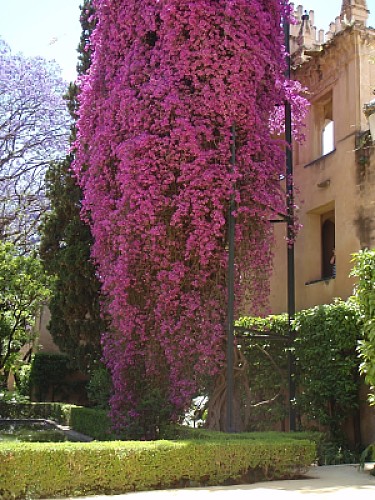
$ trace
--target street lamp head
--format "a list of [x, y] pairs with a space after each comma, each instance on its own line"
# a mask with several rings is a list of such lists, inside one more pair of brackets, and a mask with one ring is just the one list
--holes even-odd
[[364, 113], [368, 119], [371, 137], [373, 142], [375, 142], [375, 98], [368, 103], [364, 105], [364, 110], [363, 108]]

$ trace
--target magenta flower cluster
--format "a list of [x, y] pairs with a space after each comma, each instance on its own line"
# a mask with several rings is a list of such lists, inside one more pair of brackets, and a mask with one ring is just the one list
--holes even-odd
[[[285, 212], [285, 198], [280, 185], [280, 175], [285, 171], [285, 152], [283, 142], [270, 133], [281, 129], [283, 117], [279, 114], [287, 97], [301, 110], [298, 92], [284, 81], [285, 62], [281, 21], [289, 7], [279, 0], [96, 0], [98, 24], [91, 41], [94, 54], [90, 73], [81, 82], [82, 87], [75, 170], [84, 194], [83, 207], [94, 237], [93, 255], [103, 287], [103, 312], [110, 320], [110, 330], [103, 335], [104, 356], [113, 378], [112, 416], [118, 421], [125, 415], [136, 416], [139, 376], [166, 388], [177, 415], [189, 403], [201, 375], [213, 376], [223, 364], [225, 356], [228, 245], [227, 228], [228, 203], [233, 192], [236, 202], [236, 304], [251, 303], [255, 311], [263, 307], [268, 293], [272, 232], [269, 220], [273, 212]], [[236, 126], [236, 163], [233, 169], [230, 162], [232, 124]]]

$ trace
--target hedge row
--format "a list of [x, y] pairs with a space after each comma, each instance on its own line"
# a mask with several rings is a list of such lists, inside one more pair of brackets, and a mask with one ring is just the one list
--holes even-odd
[[100, 441], [106, 441], [116, 439], [117, 436], [111, 432], [111, 423], [108, 414], [106, 410], [88, 408], [76, 406], [72, 406], [70, 412], [70, 425], [72, 429]]
[[0, 418], [21, 419], [19, 418], [34, 419], [42, 419], [53, 420], [60, 424], [69, 426], [74, 430], [78, 432], [89, 436], [97, 440], [104, 440], [116, 439], [116, 437], [111, 431], [111, 424], [106, 410], [94, 409], [61, 403], [30, 403], [0, 402]]
[[66, 425], [70, 425], [71, 411], [74, 406], [72, 405], [61, 403], [50, 403], [13, 402], [0, 401], [0, 418], [21, 419], [21, 418], [32, 419], [46, 419], [53, 420], [60, 424]]
[[301, 439], [291, 439], [290, 435], [274, 433], [273, 440], [246, 435], [234, 439], [228, 438], [179, 441], [129, 442], [55, 443], [0, 443], [0, 499], [5, 500], [37, 499], [45, 497], [72, 496], [99, 494], [114, 494], [137, 491], [175, 487], [233, 484], [241, 480], [249, 482], [297, 477], [307, 469], [315, 459], [315, 446], [313, 442]]
[[[0, 402], [0, 418], [5, 418], [20, 419], [20, 418], [53, 420], [60, 424], [70, 426], [73, 430], [91, 437], [98, 441], [116, 440], [120, 436], [117, 436], [111, 432], [111, 423], [107, 411], [105, 410], [84, 407], [61, 403], [36, 403]], [[170, 440], [205, 440], [210, 439], [214, 440], [223, 439], [234, 439], [246, 437], [246, 439], [254, 439], [254, 436], [263, 440], [269, 440], [273, 441], [278, 433], [272, 432], [265, 432], [233, 434], [228, 435], [224, 433], [203, 429], [177, 425], [171, 425], [165, 428], [162, 438]], [[282, 433], [283, 439], [304, 439], [311, 440], [319, 444], [323, 437], [320, 433], [307, 431], [290, 434]]]

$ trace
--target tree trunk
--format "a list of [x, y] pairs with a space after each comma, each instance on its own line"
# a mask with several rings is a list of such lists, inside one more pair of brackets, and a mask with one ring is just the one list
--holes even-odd
[[[248, 378], [248, 363], [242, 351], [236, 345], [234, 348], [234, 385], [232, 407], [233, 416], [232, 429], [235, 432], [243, 432], [247, 430], [250, 422], [251, 409], [262, 405], [269, 404], [276, 400], [281, 394], [281, 389], [270, 399], [253, 403], [252, 399], [250, 386]], [[227, 367], [225, 363], [223, 368], [219, 373], [216, 379], [214, 389], [208, 404], [208, 414], [206, 423], [206, 427], [211, 430], [223, 431], [227, 431], [229, 426], [227, 420]], [[259, 345], [255, 346], [267, 357], [277, 371], [283, 376], [280, 369], [267, 351]]]
[[[250, 390], [247, 375], [247, 362], [242, 352], [235, 346], [234, 355], [234, 385], [232, 407], [233, 415], [232, 430], [235, 432], [243, 432], [246, 428], [249, 421], [250, 411]], [[214, 390], [208, 405], [208, 415], [206, 425], [209, 430], [227, 431], [228, 427], [227, 416], [227, 366], [225, 365], [216, 378]]]

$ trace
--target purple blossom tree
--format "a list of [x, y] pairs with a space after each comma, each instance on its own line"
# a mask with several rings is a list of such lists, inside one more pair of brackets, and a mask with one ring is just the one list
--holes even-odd
[[[228, 240], [227, 219], [229, 200], [233, 194], [236, 201], [236, 300], [238, 309], [246, 296], [256, 313], [266, 302], [271, 261], [272, 229], [269, 221], [273, 212], [285, 212], [285, 198], [279, 178], [284, 172], [285, 144], [271, 133], [282, 128], [282, 117], [274, 108], [282, 108], [286, 98], [296, 103], [297, 93], [286, 87], [283, 39], [280, 22], [288, 9], [281, 0], [143, 0], [104, 1], [96, 0], [98, 24], [90, 43], [94, 54], [90, 74], [82, 80], [75, 169], [84, 194], [84, 210], [90, 222], [94, 239], [93, 254], [102, 283], [104, 314], [111, 319], [111, 329], [103, 335], [104, 356], [112, 375], [115, 393], [111, 401], [113, 420], [119, 428], [146, 421], [145, 401], [163, 400], [170, 411], [169, 418], [179, 418], [204, 379], [220, 376], [225, 365]], [[236, 125], [236, 165], [230, 165], [231, 128]], [[212, 427], [221, 428], [220, 418]]]
[[20, 54], [13, 55], [7, 44], [0, 38], [0, 238], [10, 240], [27, 251], [34, 245], [40, 216], [45, 211], [47, 204], [44, 192], [44, 179], [46, 169], [49, 163], [62, 157], [67, 153], [70, 119], [63, 98], [66, 85], [60, 76], [60, 70], [56, 64], [37, 57], [28, 58]]

